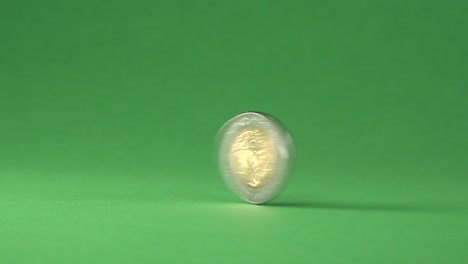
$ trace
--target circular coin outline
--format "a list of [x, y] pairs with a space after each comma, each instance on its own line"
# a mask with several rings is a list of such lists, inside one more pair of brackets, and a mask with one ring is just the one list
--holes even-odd
[[[295, 154], [295, 147], [291, 136], [287, 129], [278, 120], [267, 114], [259, 112], [245, 112], [231, 118], [222, 126], [217, 135], [218, 148], [219, 148], [218, 162], [220, 171], [227, 186], [242, 199], [253, 204], [261, 204], [269, 201], [277, 196], [283, 189], [287, 181], [291, 167]], [[241, 131], [249, 128], [259, 128], [269, 135], [273, 141], [273, 145], [276, 150], [277, 155], [276, 159], [277, 163], [272, 176], [268, 183], [263, 187], [258, 189], [250, 188], [244, 184], [238, 176], [234, 175], [229, 163], [231, 147], [234, 139], [238, 136]]]

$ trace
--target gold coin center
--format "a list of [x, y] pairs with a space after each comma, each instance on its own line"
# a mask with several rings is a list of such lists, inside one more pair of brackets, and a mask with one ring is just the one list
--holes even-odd
[[272, 138], [266, 132], [259, 128], [250, 127], [241, 131], [235, 138], [231, 147], [230, 156], [230, 166], [235, 175], [240, 178], [241, 182], [245, 184], [250, 188], [257, 189], [261, 188], [267, 184], [273, 175], [276, 166], [277, 154]]

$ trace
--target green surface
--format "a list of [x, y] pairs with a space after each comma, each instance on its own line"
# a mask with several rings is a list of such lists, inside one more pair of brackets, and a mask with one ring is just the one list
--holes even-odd
[[[468, 45], [466, 1], [245, 1], [8, 1], [1, 1], [0, 9], [0, 263], [7, 263], [347, 263], [468, 263], [468, 226], [468, 136]], [[213, 141], [218, 128], [231, 116], [247, 110], [263, 111], [276, 117], [289, 127], [297, 145], [297, 158], [293, 179], [283, 194], [267, 206], [255, 206], [243, 203], [224, 187], [213, 157]]]

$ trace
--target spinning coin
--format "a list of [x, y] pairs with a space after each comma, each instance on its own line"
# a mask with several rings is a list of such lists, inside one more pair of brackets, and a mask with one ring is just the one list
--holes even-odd
[[267, 114], [255, 112], [245, 112], [232, 118], [225, 123], [220, 130], [217, 137], [219, 150], [219, 167], [225, 181], [229, 188], [235, 192], [241, 198], [253, 204], [259, 204], [267, 202], [276, 196], [283, 188], [287, 180], [289, 170], [294, 154], [294, 145], [291, 136], [285, 127], [278, 121]]

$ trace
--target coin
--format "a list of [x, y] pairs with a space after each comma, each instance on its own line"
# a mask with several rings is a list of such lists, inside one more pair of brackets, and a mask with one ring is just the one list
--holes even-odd
[[218, 151], [218, 162], [220, 171], [227, 186], [242, 199], [253, 204], [259, 204], [264, 203], [272, 199], [282, 191], [289, 176], [291, 164], [295, 154], [295, 150], [292, 138], [287, 129], [277, 120], [271, 116], [264, 113], [256, 112], [246, 112], [233, 117], [222, 126], [217, 135]]

